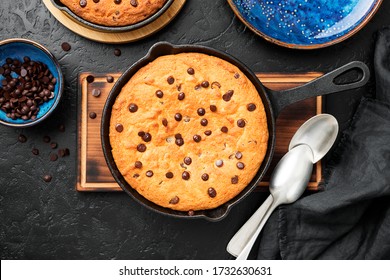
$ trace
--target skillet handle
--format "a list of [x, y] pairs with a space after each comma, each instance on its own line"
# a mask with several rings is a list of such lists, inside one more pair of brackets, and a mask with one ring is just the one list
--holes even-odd
[[[269, 94], [273, 109], [275, 118], [279, 115], [280, 111], [285, 107], [293, 103], [312, 97], [330, 94], [358, 88], [365, 85], [368, 81], [370, 77], [370, 71], [365, 63], [358, 61], [353, 61], [306, 84], [292, 89], [281, 91], [267, 90]], [[362, 76], [356, 81], [350, 83], [340, 84], [335, 84], [335, 78], [353, 69], [356, 69], [362, 71]]]

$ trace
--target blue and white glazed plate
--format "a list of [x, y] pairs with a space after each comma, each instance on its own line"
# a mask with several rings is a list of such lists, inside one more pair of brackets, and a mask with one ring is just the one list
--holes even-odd
[[332, 45], [342, 41], [353, 35], [363, 27], [374, 16], [383, 0], [272, 0], [227, 0], [235, 13], [241, 20], [246, 25], [257, 34], [274, 43], [285, 47], [301, 49], [311, 49], [320, 48]]

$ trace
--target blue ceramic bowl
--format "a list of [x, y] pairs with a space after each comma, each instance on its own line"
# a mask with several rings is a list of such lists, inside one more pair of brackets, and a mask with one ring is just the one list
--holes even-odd
[[350, 37], [362, 28], [372, 17], [378, 9], [383, 0], [293, 0], [227, 0], [235, 13], [243, 23], [247, 25], [250, 29], [270, 42], [286, 47], [301, 49], [311, 49], [320, 48], [332, 45], [342, 41]]
[[[24, 120], [20, 118], [14, 120], [6, 116], [4, 111], [0, 110], [0, 123], [8, 126], [17, 127], [27, 127], [39, 123], [48, 117], [54, 110], [60, 101], [63, 91], [63, 76], [57, 59], [43, 46], [31, 40], [16, 38], [18, 39], [11, 39], [0, 41], [0, 66], [6, 63], [6, 58], [19, 59], [17, 60], [23, 61], [23, 57], [28, 56], [34, 61], [38, 61], [46, 64], [53, 76], [57, 81], [54, 90], [54, 98], [50, 99], [39, 106], [40, 110], [35, 120]], [[1, 74], [0, 76], [0, 87], [1, 85], [1, 81], [5, 79]]]

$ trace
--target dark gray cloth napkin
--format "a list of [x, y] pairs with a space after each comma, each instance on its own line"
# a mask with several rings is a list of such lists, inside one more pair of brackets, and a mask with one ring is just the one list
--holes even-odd
[[390, 27], [379, 31], [375, 52], [376, 99], [363, 98], [348, 129], [344, 131], [339, 145], [332, 155], [325, 174], [324, 191], [305, 196], [294, 204], [282, 206], [278, 208], [267, 223], [260, 238], [257, 259], [390, 259]]

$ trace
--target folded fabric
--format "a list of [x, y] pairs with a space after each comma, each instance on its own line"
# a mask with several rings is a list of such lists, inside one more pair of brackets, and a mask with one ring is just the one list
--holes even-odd
[[339, 145], [332, 155], [327, 167], [323, 186], [324, 191], [305, 196], [292, 205], [281, 206], [271, 217], [264, 228], [259, 243], [257, 259], [390, 259], [390, 79], [390, 29], [386, 28], [379, 32], [375, 51], [376, 91], [376, 100], [363, 98], [348, 129], [344, 131]]

